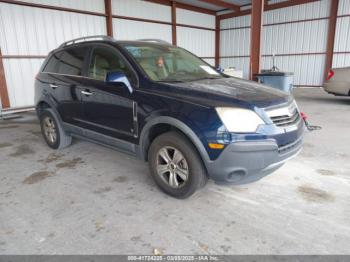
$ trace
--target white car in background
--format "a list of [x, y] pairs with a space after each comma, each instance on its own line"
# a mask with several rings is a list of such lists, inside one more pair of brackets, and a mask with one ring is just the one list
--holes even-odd
[[350, 67], [346, 67], [344, 68], [337, 68], [331, 69], [328, 73], [327, 79], [326, 80], [324, 84], [324, 90], [329, 93], [332, 94], [342, 96], [350, 96]]

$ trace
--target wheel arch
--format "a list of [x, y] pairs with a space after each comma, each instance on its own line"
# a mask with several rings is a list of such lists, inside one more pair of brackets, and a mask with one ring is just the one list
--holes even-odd
[[38, 115], [39, 117], [40, 115], [44, 110], [48, 108], [52, 108], [49, 103], [45, 102], [47, 101], [41, 100], [43, 101], [38, 102], [36, 106], [36, 111]]
[[173, 130], [177, 131], [183, 134], [186, 138], [190, 140], [199, 154], [204, 164], [206, 167], [206, 163], [210, 161], [209, 156], [204, 146], [198, 137], [195, 133], [191, 128], [181, 121], [172, 117], [165, 116], [161, 116], [156, 118], [149, 121], [144, 127], [141, 133], [140, 138], [140, 155], [143, 160], [148, 161], [148, 150], [154, 138], [163, 133], [168, 131]]
[[59, 121], [62, 121], [62, 119], [60, 115], [57, 110], [56, 105], [56, 103], [49, 98], [51, 97], [46, 96], [42, 96], [41, 99], [38, 100], [35, 107], [38, 117], [40, 117], [40, 114], [44, 109], [49, 108], [54, 112], [56, 117], [57, 117]]

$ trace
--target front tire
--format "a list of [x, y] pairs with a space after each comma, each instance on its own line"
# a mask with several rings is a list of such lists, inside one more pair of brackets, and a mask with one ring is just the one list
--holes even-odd
[[149, 153], [149, 161], [150, 171], [157, 185], [166, 193], [176, 198], [184, 199], [192, 195], [198, 189], [205, 185], [207, 178], [206, 171], [199, 155], [191, 142], [183, 135], [177, 132], [168, 132], [157, 137], [150, 146]]
[[46, 108], [40, 115], [40, 119], [41, 131], [44, 138], [48, 146], [53, 149], [61, 149], [66, 147], [70, 145], [72, 140], [72, 137], [67, 134], [66, 133], [63, 129], [60, 122], [57, 118], [53, 110], [49, 108]]

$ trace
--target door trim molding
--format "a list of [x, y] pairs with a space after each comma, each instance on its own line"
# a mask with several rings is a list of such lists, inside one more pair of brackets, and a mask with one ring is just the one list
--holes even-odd
[[124, 153], [138, 157], [138, 145], [122, 140], [103, 134], [93, 131], [79, 127], [63, 122], [62, 124], [65, 131], [71, 134], [72, 136], [80, 138], [98, 144], [117, 150]]
[[[117, 129], [113, 128], [103, 125], [99, 124], [89, 121], [81, 119], [75, 118], [73, 118], [73, 120], [87, 124], [95, 126], [101, 128], [118, 133], [130, 136], [134, 135], [132, 134], [134, 133], [127, 132]], [[87, 128], [86, 130], [88, 130]]]

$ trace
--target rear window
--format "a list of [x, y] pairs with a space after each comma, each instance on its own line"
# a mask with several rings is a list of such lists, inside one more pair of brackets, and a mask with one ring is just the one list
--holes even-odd
[[81, 47], [79, 48], [74, 48], [63, 51], [62, 55], [60, 57], [60, 62], [58, 68], [58, 73], [61, 74], [74, 75], [81, 76], [83, 70], [84, 60], [86, 56], [87, 48]]
[[62, 54], [62, 52], [56, 52], [58, 53], [54, 53], [49, 59], [45, 67], [44, 66], [43, 72], [51, 72], [56, 73], [57, 71], [59, 60], [59, 59]]

